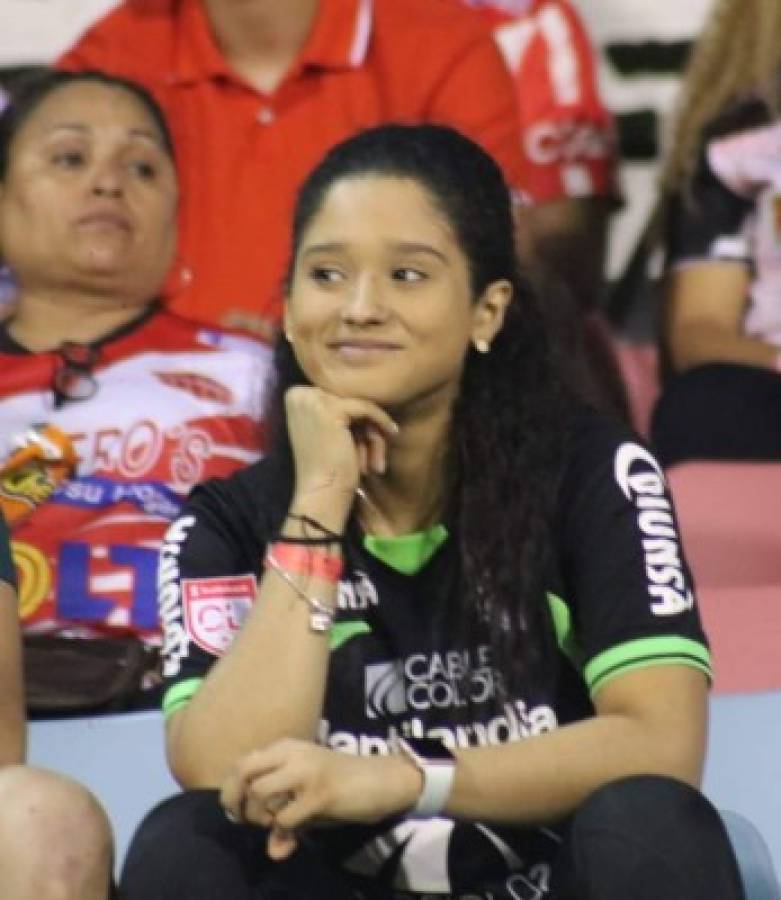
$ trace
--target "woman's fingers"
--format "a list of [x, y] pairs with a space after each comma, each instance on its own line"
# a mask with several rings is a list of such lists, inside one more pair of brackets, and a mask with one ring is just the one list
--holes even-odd
[[372, 470], [378, 474], [384, 474], [387, 467], [387, 441], [383, 434], [373, 427], [368, 427], [366, 438], [367, 442], [369, 463]]
[[387, 466], [387, 439], [373, 424], [362, 424], [353, 429], [359, 456], [361, 474], [365, 476], [371, 473], [383, 474]]
[[277, 861], [285, 859], [291, 855], [296, 849], [298, 845], [298, 839], [295, 832], [272, 824], [267, 841], [267, 853], [270, 858]]
[[321, 812], [320, 805], [307, 791], [297, 795], [293, 794], [288, 795], [287, 801], [281, 805], [274, 817], [274, 826], [291, 831], [297, 830], [304, 826], [315, 825], [322, 821], [319, 817]]
[[[279, 768], [285, 762], [284, 748], [278, 744], [261, 751], [255, 751], [246, 755], [235, 765], [224, 780], [220, 793], [220, 802], [230, 819], [237, 822], [246, 822], [253, 812], [246, 807], [251, 794], [250, 785]], [[286, 792], [288, 787], [279, 787], [278, 792]]]
[[390, 441], [399, 433], [399, 426], [389, 414], [376, 404], [369, 401], [359, 400], [348, 398], [334, 398], [336, 403], [351, 425], [361, 425], [368, 430], [373, 427], [385, 440]]
[[370, 466], [369, 449], [368, 444], [359, 437], [356, 437], [356, 445], [358, 457], [358, 464], [361, 475], [364, 476], [368, 474]]
[[248, 793], [244, 807], [244, 822], [258, 825], [269, 828], [276, 823], [278, 814], [289, 803], [292, 795], [288, 792], [266, 796], [260, 796], [253, 793]]

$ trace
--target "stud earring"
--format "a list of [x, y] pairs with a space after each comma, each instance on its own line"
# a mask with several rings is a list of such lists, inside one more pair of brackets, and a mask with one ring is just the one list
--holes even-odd
[[482, 354], [486, 354], [490, 352], [491, 347], [489, 342], [484, 339], [474, 339], [474, 346], [476, 351]]
[[284, 332], [284, 336], [288, 343], [293, 344], [293, 338], [291, 332], [287, 331]]

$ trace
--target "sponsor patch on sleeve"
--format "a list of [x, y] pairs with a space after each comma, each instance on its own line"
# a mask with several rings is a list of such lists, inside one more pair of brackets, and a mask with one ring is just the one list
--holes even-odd
[[196, 644], [208, 653], [218, 656], [225, 652], [241, 628], [253, 605], [256, 591], [256, 577], [252, 574], [182, 580], [182, 590], [185, 626], [187, 633]]

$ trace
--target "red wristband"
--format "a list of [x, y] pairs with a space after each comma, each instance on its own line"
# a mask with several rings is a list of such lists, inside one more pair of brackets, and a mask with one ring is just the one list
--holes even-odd
[[326, 581], [336, 583], [340, 580], [344, 567], [343, 558], [339, 555], [307, 546], [291, 544], [281, 541], [268, 545], [267, 554], [272, 555], [276, 562], [289, 573], [316, 577]]

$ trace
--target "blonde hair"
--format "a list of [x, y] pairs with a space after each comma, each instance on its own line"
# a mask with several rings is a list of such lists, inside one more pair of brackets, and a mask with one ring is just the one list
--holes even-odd
[[781, 0], [716, 0], [705, 28], [695, 46], [685, 72], [672, 126], [670, 148], [661, 172], [661, 186], [663, 194], [685, 190], [696, 166], [705, 127], [741, 96], [752, 94], [765, 100], [771, 111], [777, 112], [781, 103], [779, 71], [781, 67]]

